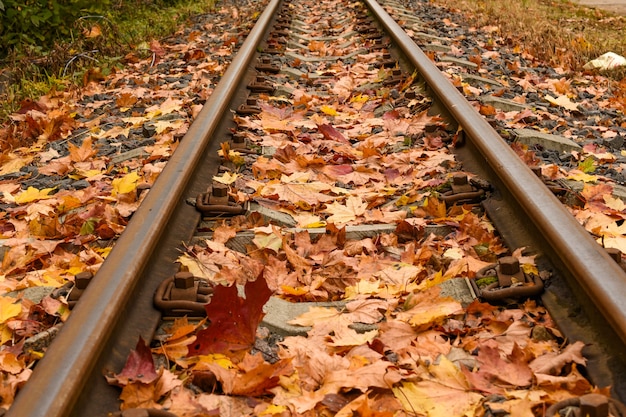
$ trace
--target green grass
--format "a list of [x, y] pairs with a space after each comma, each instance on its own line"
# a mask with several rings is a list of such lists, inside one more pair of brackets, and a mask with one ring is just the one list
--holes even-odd
[[[596, 9], [592, 9], [578, 5], [566, 0], [515, 0], [504, 2], [497, 0], [430, 0], [435, 4], [442, 5], [462, 12], [474, 26], [498, 26], [500, 35], [511, 45], [529, 53], [540, 60], [557, 67], [561, 67], [569, 71], [580, 71], [586, 62], [610, 51], [626, 57], [626, 18]], [[606, 74], [617, 80], [623, 78], [626, 72], [622, 69]]]
[[[173, 1], [157, 0], [131, 0], [118, 3], [111, 11], [111, 16], [85, 16], [73, 25], [76, 29], [71, 39], [61, 40], [50, 51], [35, 47], [12, 54], [0, 63], [0, 122], [6, 120], [9, 114], [18, 109], [22, 101], [29, 98], [34, 100], [52, 90], [61, 90], [82, 83], [83, 75], [89, 68], [96, 67], [105, 75], [114, 67], [119, 66], [123, 57], [134, 50], [139, 45], [154, 39], [161, 39], [172, 34], [191, 16], [208, 12], [215, 7], [215, 0], [177, 0]], [[83, 31], [88, 31], [96, 25], [100, 30], [102, 35], [92, 37], [83, 36]]]

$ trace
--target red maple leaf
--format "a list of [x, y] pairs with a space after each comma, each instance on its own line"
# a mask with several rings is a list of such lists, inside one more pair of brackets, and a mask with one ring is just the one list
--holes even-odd
[[238, 296], [236, 286], [217, 286], [209, 303], [205, 307], [209, 319], [211, 323], [207, 328], [198, 332], [196, 342], [189, 347], [189, 356], [213, 353], [221, 353], [233, 358], [241, 358], [254, 344], [257, 328], [263, 317], [263, 307], [268, 300], [272, 293], [261, 273], [257, 280], [247, 282], [244, 289], [245, 293], [245, 299]]
[[132, 350], [128, 357], [125, 365], [120, 373], [111, 378], [107, 378], [111, 384], [115, 384], [122, 387], [132, 382], [140, 382], [145, 384], [149, 384], [158, 378], [158, 373], [156, 372], [151, 351], [143, 339], [140, 337], [135, 350]]
[[349, 143], [349, 140], [345, 138], [345, 137], [342, 133], [332, 126], [328, 124], [318, 125], [318, 130], [326, 139], [343, 143]]

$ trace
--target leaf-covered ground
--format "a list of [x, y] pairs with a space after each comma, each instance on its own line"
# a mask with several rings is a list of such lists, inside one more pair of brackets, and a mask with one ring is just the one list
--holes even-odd
[[[301, 2], [292, 4], [293, 13], [302, 17], [305, 38], [286, 45], [293, 55], [283, 64], [309, 75], [288, 81], [285, 74], [270, 77], [275, 83], [288, 83], [290, 95], [261, 95], [259, 115], [235, 117], [239, 132], [253, 148], [276, 149], [256, 158], [222, 146], [222, 158], [238, 168], [213, 179], [231, 186], [231, 196], [240, 203], [251, 201], [292, 217], [297, 230], [280, 227], [254, 215], [215, 224], [212, 238], [192, 247], [178, 260], [187, 270], [216, 284], [216, 294], [206, 308], [209, 323], [192, 324], [183, 318], [169, 327], [151, 352], [157, 357], [157, 367], [142, 341], [136, 350], [144, 352], [141, 367], [129, 362], [120, 375], [110, 375], [110, 382], [122, 387], [123, 408], [146, 407], [163, 408], [178, 415], [278, 415], [475, 416], [505, 414], [516, 416], [541, 415], [550, 404], [589, 392], [607, 392], [591, 385], [584, 376], [585, 360], [581, 341], [567, 344], [543, 307], [528, 299], [507, 308], [477, 301], [465, 304], [442, 294], [439, 284], [449, 280], [471, 278], [502, 254], [513, 254], [528, 274], [538, 273], [531, 257], [504, 247], [488, 221], [473, 204], [448, 204], [440, 197], [449, 191], [453, 173], [461, 169], [448, 151], [455, 139], [442, 119], [427, 114], [429, 103], [409, 73], [393, 81], [392, 71], [375, 66], [383, 53], [364, 51], [352, 59], [349, 54], [369, 42], [349, 35], [354, 26], [334, 24], [360, 8], [337, 1], [320, 5]], [[254, 334], [270, 293], [292, 301], [342, 301], [342, 308], [314, 307], [288, 324], [310, 328], [305, 336], [278, 337], [262, 328]], [[365, 238], [349, 238], [345, 227], [378, 223], [396, 225], [395, 230]], [[239, 231], [255, 232], [245, 254], [228, 247]], [[144, 367], [150, 368], [151, 381], [127, 378], [127, 373], [143, 374]], [[303, 56], [337, 56], [337, 60], [309, 62]], [[315, 238], [309, 229], [325, 227], [325, 233]], [[245, 288], [245, 298], [237, 298], [236, 284]], [[330, 32], [339, 39], [319, 41]], [[519, 147], [520, 154], [530, 156], [527, 150]], [[337, 47], [342, 42], [351, 48]]]
[[[540, 415], [548, 403], [595, 390], [581, 374], [585, 364], [581, 342], [566, 343], [543, 307], [530, 300], [508, 309], [479, 302], [464, 305], [439, 293], [438, 284], [449, 279], [471, 277], [481, 268], [514, 248], [504, 248], [486, 219], [469, 205], [450, 208], [438, 197], [449, 189], [452, 171], [461, 170], [448, 151], [455, 139], [441, 119], [426, 114], [428, 103], [407, 73], [396, 84], [386, 84], [391, 72], [371, 65], [381, 53], [368, 51], [353, 58], [310, 64], [294, 58], [285, 63], [307, 75], [289, 81], [290, 97], [263, 96], [260, 115], [235, 119], [250, 144], [275, 151], [257, 159], [223, 148], [224, 159], [241, 169], [215, 179], [232, 187], [232, 196], [241, 202], [250, 200], [292, 216], [296, 225], [305, 228], [326, 227], [328, 234], [314, 239], [308, 232], [286, 233], [254, 216], [216, 226], [212, 240], [194, 247], [178, 261], [189, 270], [216, 283], [246, 285], [246, 302], [230, 287], [219, 287], [217, 300], [228, 301], [232, 314], [224, 314], [224, 305], [211, 303], [206, 307], [211, 324], [177, 321], [152, 351], [141, 341], [123, 371], [109, 378], [122, 388], [123, 407], [161, 407], [180, 415], [375, 415], [492, 415], [502, 411], [515, 416]], [[3, 154], [0, 161], [2, 264], [0, 308], [2, 407], [7, 408], [67, 315], [67, 291], [48, 292], [65, 284], [81, 271], [96, 271], [213, 88], [260, 6], [252, 2], [249, 8], [223, 4], [214, 15], [201, 16], [167, 42], [151, 42], [148, 60], [129, 53], [126, 69], [106, 78], [94, 71], [87, 75], [88, 87], [27, 102], [0, 131]], [[584, 183], [572, 210], [584, 225], [610, 246], [623, 248], [624, 203], [609, 194], [622, 174], [623, 98], [609, 90], [600, 76], [567, 74], [538, 62], [520, 45], [508, 45], [493, 28], [469, 28], [447, 11], [416, 3], [440, 34], [452, 38], [452, 54], [477, 64], [473, 69], [440, 62], [441, 67], [470, 98], [490, 94], [529, 104], [528, 110], [506, 111], [476, 102], [476, 107], [508, 136], [511, 129], [524, 126], [572, 137], [582, 149], [564, 153], [515, 145], [521, 157], [551, 180], [574, 179]], [[307, 337], [289, 336], [280, 341], [256, 327], [269, 293], [294, 301], [343, 300], [344, 309], [314, 309], [291, 324], [311, 327]], [[352, 29], [322, 16], [322, 10], [346, 14], [343, 2], [298, 3], [296, 12], [315, 32], [327, 28], [336, 35]], [[357, 36], [348, 47], [328, 40], [299, 41], [298, 53], [327, 57], [340, 56], [368, 42]], [[395, 231], [364, 239], [347, 239], [344, 226], [375, 223], [396, 224]], [[227, 246], [237, 231], [251, 229], [255, 236], [248, 254], [238, 253]], [[471, 84], [462, 78], [468, 73], [496, 78], [500, 86]], [[518, 249], [513, 252], [528, 272], [534, 272], [533, 260]]]
[[258, 15], [260, 4], [252, 2], [245, 10], [229, 5], [218, 7], [215, 13], [198, 17], [175, 35], [176, 42], [167, 44], [152, 40], [148, 59], [143, 51], [129, 53], [125, 58], [126, 67], [105, 79], [97, 70], [90, 71], [85, 78], [86, 87], [52, 94], [22, 103], [22, 108], [0, 128], [0, 225], [2, 260], [0, 280], [0, 363], [2, 383], [0, 405], [6, 409], [12, 402], [16, 391], [28, 378], [37, 359], [41, 358], [51, 340], [69, 314], [67, 299], [71, 297], [65, 285], [72, 282], [76, 274], [86, 271], [96, 273], [148, 189], [155, 180], [226, 68], [231, 57]]

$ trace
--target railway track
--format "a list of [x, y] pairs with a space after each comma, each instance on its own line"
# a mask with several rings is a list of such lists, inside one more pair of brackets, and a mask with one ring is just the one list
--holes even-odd
[[[155, 308], [154, 293], [172, 291], [162, 284], [183, 270], [191, 268], [204, 254], [217, 253], [230, 259], [209, 263], [214, 272], [199, 271], [194, 281], [207, 289], [205, 298], [164, 307], [167, 315], [195, 315], [193, 309], [215, 289], [205, 278], [245, 284], [245, 276], [262, 271], [274, 294], [272, 307], [288, 301], [343, 301], [347, 287], [353, 291], [360, 276], [354, 267], [359, 255], [376, 253], [379, 267], [372, 266], [365, 282], [376, 283], [376, 291], [361, 294], [366, 299], [386, 300], [388, 323], [397, 317], [393, 300], [411, 305], [410, 296], [437, 284], [435, 269], [452, 282], [461, 306], [467, 307], [475, 296], [501, 305], [501, 298], [513, 299], [519, 307], [528, 296], [541, 298], [566, 340], [585, 342], [586, 372], [594, 385], [611, 388], [615, 399], [626, 399], [622, 348], [626, 340], [625, 272], [586, 232], [542, 183], [384, 10], [403, 8], [394, 2], [330, 3], [283, 2], [272, 0], [268, 5], [199, 115], [102, 266], [7, 414], [11, 416], [106, 415], [120, 410], [120, 388], [109, 384], [102, 373], [119, 374], [140, 337], [151, 341], [162, 326], [162, 312]], [[514, 275], [520, 248], [525, 248], [523, 262], [536, 255], [536, 269], [529, 268], [524, 294], [504, 282], [484, 289], [472, 276], [492, 277], [494, 268], [504, 276]], [[335, 246], [347, 239], [356, 246], [350, 262], [307, 258], [307, 253], [321, 235], [329, 236]], [[445, 237], [472, 231], [489, 237], [482, 259], [473, 249], [473, 264], [453, 262], [465, 256], [462, 245], [446, 243]], [[416, 371], [397, 358], [386, 361], [383, 374], [394, 375], [386, 395]], [[268, 318], [264, 324], [284, 339], [307, 331], [273, 324]], [[425, 265], [420, 264], [418, 245], [442, 251]], [[277, 261], [292, 268], [290, 281], [276, 282]], [[410, 280], [381, 283], [391, 268]], [[238, 231], [230, 238], [215, 237], [219, 227]], [[415, 413], [414, 404], [395, 399], [408, 415]], [[376, 320], [359, 330], [363, 335], [378, 329]], [[481, 216], [486, 215], [499, 232], [493, 235]], [[201, 344], [187, 347], [198, 354], [209, 354]], [[307, 413], [315, 409], [301, 404], [289, 407]], [[359, 389], [365, 393], [369, 388], [382, 392], [385, 387], [374, 384]], [[184, 274], [178, 276], [183, 290], [191, 283]], [[346, 279], [327, 278], [324, 267]], [[401, 287], [383, 297], [381, 288]], [[162, 410], [139, 415], [172, 415]], [[365, 126], [359, 123], [366, 115], [374, 121]], [[360, 344], [372, 347], [376, 342], [371, 338]], [[405, 254], [413, 251], [413, 267]], [[472, 399], [467, 408], [486, 399]], [[263, 353], [277, 354], [275, 345]], [[309, 281], [293, 279], [297, 275], [307, 276]], [[294, 359], [293, 366], [304, 366]]]

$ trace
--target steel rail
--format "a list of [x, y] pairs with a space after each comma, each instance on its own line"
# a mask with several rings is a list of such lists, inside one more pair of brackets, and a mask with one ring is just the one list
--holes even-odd
[[626, 275], [622, 269], [574, 218], [529, 168], [520, 162], [519, 158], [498, 134], [468, 102], [405, 32], [375, 0], [364, 0], [370, 10], [376, 17], [440, 101], [459, 124], [490, 167], [495, 171], [518, 205], [536, 225], [568, 271], [577, 281], [622, 341], [626, 344]]
[[70, 415], [88, 378], [112, 336], [112, 331], [123, 318], [121, 313], [130, 301], [130, 294], [140, 281], [151, 255], [157, 246], [177, 205], [183, 197], [183, 193], [212, 138], [213, 133], [237, 90], [255, 53], [282, 0], [271, 0], [233, 60], [199, 115], [192, 125], [119, 239], [108, 257], [82, 296], [69, 318], [43, 358], [37, 365], [31, 377], [20, 392], [6, 415], [18, 417], [66, 417]]

